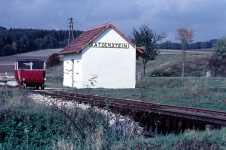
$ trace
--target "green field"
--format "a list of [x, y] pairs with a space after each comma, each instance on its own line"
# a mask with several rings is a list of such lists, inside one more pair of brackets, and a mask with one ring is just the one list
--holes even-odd
[[[192, 77], [191, 74], [187, 73], [187, 77], [182, 78], [180, 77], [149, 77], [157, 67], [159, 71], [163, 71], [167, 69], [172, 68], [172, 66], [179, 65], [180, 67], [181, 60], [180, 55], [160, 55], [153, 61], [148, 63], [147, 68], [147, 77], [142, 78], [139, 82], [138, 80], [135, 89], [80, 89], [63, 87], [67, 91], [74, 92], [98, 95], [121, 98], [125, 98], [157, 103], [176, 105], [191, 107], [193, 107], [226, 111], [226, 80], [225, 78], [217, 77], [218, 78], [213, 77], [209, 78], [205, 77], [206, 71], [205, 69], [206, 59], [210, 56], [206, 55], [192, 55], [188, 55], [187, 68], [194, 68], [192, 70], [196, 70], [196, 74], [204, 74], [203, 77]], [[62, 88], [63, 74], [63, 70], [62, 65], [47, 69], [47, 87], [57, 87]], [[137, 70], [142, 70], [142, 66], [138, 61]], [[197, 59], [200, 65], [196, 65]]]

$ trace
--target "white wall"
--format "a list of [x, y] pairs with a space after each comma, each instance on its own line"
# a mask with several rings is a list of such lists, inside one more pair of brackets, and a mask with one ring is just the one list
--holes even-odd
[[[64, 78], [63, 85], [66, 86], [72, 87], [72, 80], [75, 82], [73, 87], [80, 88], [85, 88], [89, 87], [96, 88], [135, 88], [136, 81], [135, 76], [136, 70], [136, 52], [134, 47], [129, 44], [129, 49], [117, 48], [98, 48], [87, 46], [80, 52], [77, 55], [76, 53], [72, 54], [64, 55]], [[125, 39], [118, 34], [114, 29], [110, 28], [106, 30], [92, 42], [113, 43], [129, 43]], [[89, 80], [95, 75], [97, 75], [95, 86], [91, 86], [90, 82]], [[72, 58], [74, 61], [74, 73], [72, 76]]]
[[[74, 54], [64, 55], [64, 78], [63, 85], [66, 86], [72, 87], [72, 80], [73, 82], [73, 87], [82, 88], [82, 57], [81, 52], [77, 54]], [[72, 67], [72, 66], [74, 66], [73, 70]], [[73, 63], [74, 65], [71, 64]], [[73, 71], [73, 75], [72, 73]]]
[[[135, 79], [135, 71], [136, 53], [135, 48], [129, 44], [129, 49], [111, 48], [99, 48], [91, 47], [87, 46], [86, 48], [82, 50], [83, 56], [82, 54], [83, 64], [83, 78], [82, 87], [86, 87], [90, 85], [89, 80], [94, 76], [92, 75], [97, 75], [96, 83], [94, 88], [134, 88], [136, 80]], [[111, 28], [107, 29], [92, 42], [115, 43], [128, 43], [124, 38], [119, 35], [116, 31]]]

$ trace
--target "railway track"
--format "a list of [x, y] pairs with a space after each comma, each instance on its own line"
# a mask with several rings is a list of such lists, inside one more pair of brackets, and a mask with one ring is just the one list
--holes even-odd
[[114, 108], [118, 110], [125, 111], [134, 111], [139, 112], [154, 113], [163, 115], [176, 117], [188, 119], [198, 121], [206, 122], [210, 124], [213, 124], [226, 126], [226, 112], [220, 111], [211, 110], [188, 107], [170, 105], [153, 103], [140, 101], [138, 100], [125, 99], [108, 97], [103, 96], [99, 96], [84, 94], [72, 93], [61, 91], [48, 92], [44, 91], [38, 91], [38, 93], [47, 95], [52, 97], [59, 98], [66, 100], [73, 100], [81, 103], [85, 103], [89, 104], [93, 106], [105, 107]]
[[[145, 102], [138, 100], [125, 99], [109, 97], [93, 95], [84, 94], [67, 92], [61, 91], [51, 90], [46, 90], [44, 91], [40, 90], [36, 90], [35, 93], [38, 93], [44, 95], [49, 96], [53, 98], [57, 98], [69, 101], [76, 101], [82, 103], [89, 104], [93, 106], [104, 107], [109, 107], [109, 108], [121, 111], [132, 111], [148, 113], [153, 113], [168, 116], [180, 118], [188, 119], [196, 121], [200, 121], [216, 125], [226, 126], [226, 112], [204, 109], [188, 107], [171, 105], [162, 104], [147, 102]], [[2, 87], [14, 88], [18, 88], [18, 87], [7, 85], [0, 85]]]
[[[14, 88], [18, 88], [20, 86], [14, 86], [6, 84], [8, 82], [6, 81], [0, 81], [0, 87]], [[2, 83], [4, 84], [1, 84]]]

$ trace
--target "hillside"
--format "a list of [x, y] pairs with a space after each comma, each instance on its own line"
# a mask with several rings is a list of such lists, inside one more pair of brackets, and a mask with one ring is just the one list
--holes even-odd
[[[146, 77], [153, 77], [157, 76], [170, 77], [180, 77], [181, 75], [182, 63], [182, 59], [180, 53], [175, 53], [175, 51], [168, 51], [167, 54], [161, 53], [158, 55], [156, 59], [147, 63], [146, 72]], [[204, 77], [206, 76], [208, 60], [209, 58], [212, 54], [211, 52], [207, 53], [203, 53], [205, 54], [199, 53], [187, 53], [187, 60], [185, 63], [185, 76], [188, 77]], [[142, 72], [143, 74], [143, 66], [141, 62], [137, 60], [137, 72]]]

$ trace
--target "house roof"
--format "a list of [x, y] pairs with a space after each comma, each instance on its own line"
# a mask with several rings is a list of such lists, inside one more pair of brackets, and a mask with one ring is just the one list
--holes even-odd
[[[135, 47], [135, 44], [134, 44], [126, 37], [114, 26], [110, 23], [106, 23], [106, 24], [101, 25], [91, 28], [87, 29], [79, 36], [72, 42], [68, 45], [60, 52], [57, 54], [62, 55], [73, 53], [77, 53], [81, 51], [84, 48], [96, 38], [107, 29], [110, 27], [112, 28], [120, 35], [129, 43], [134, 47]], [[143, 53], [143, 51], [138, 49], [137, 50], [141, 53]]]

